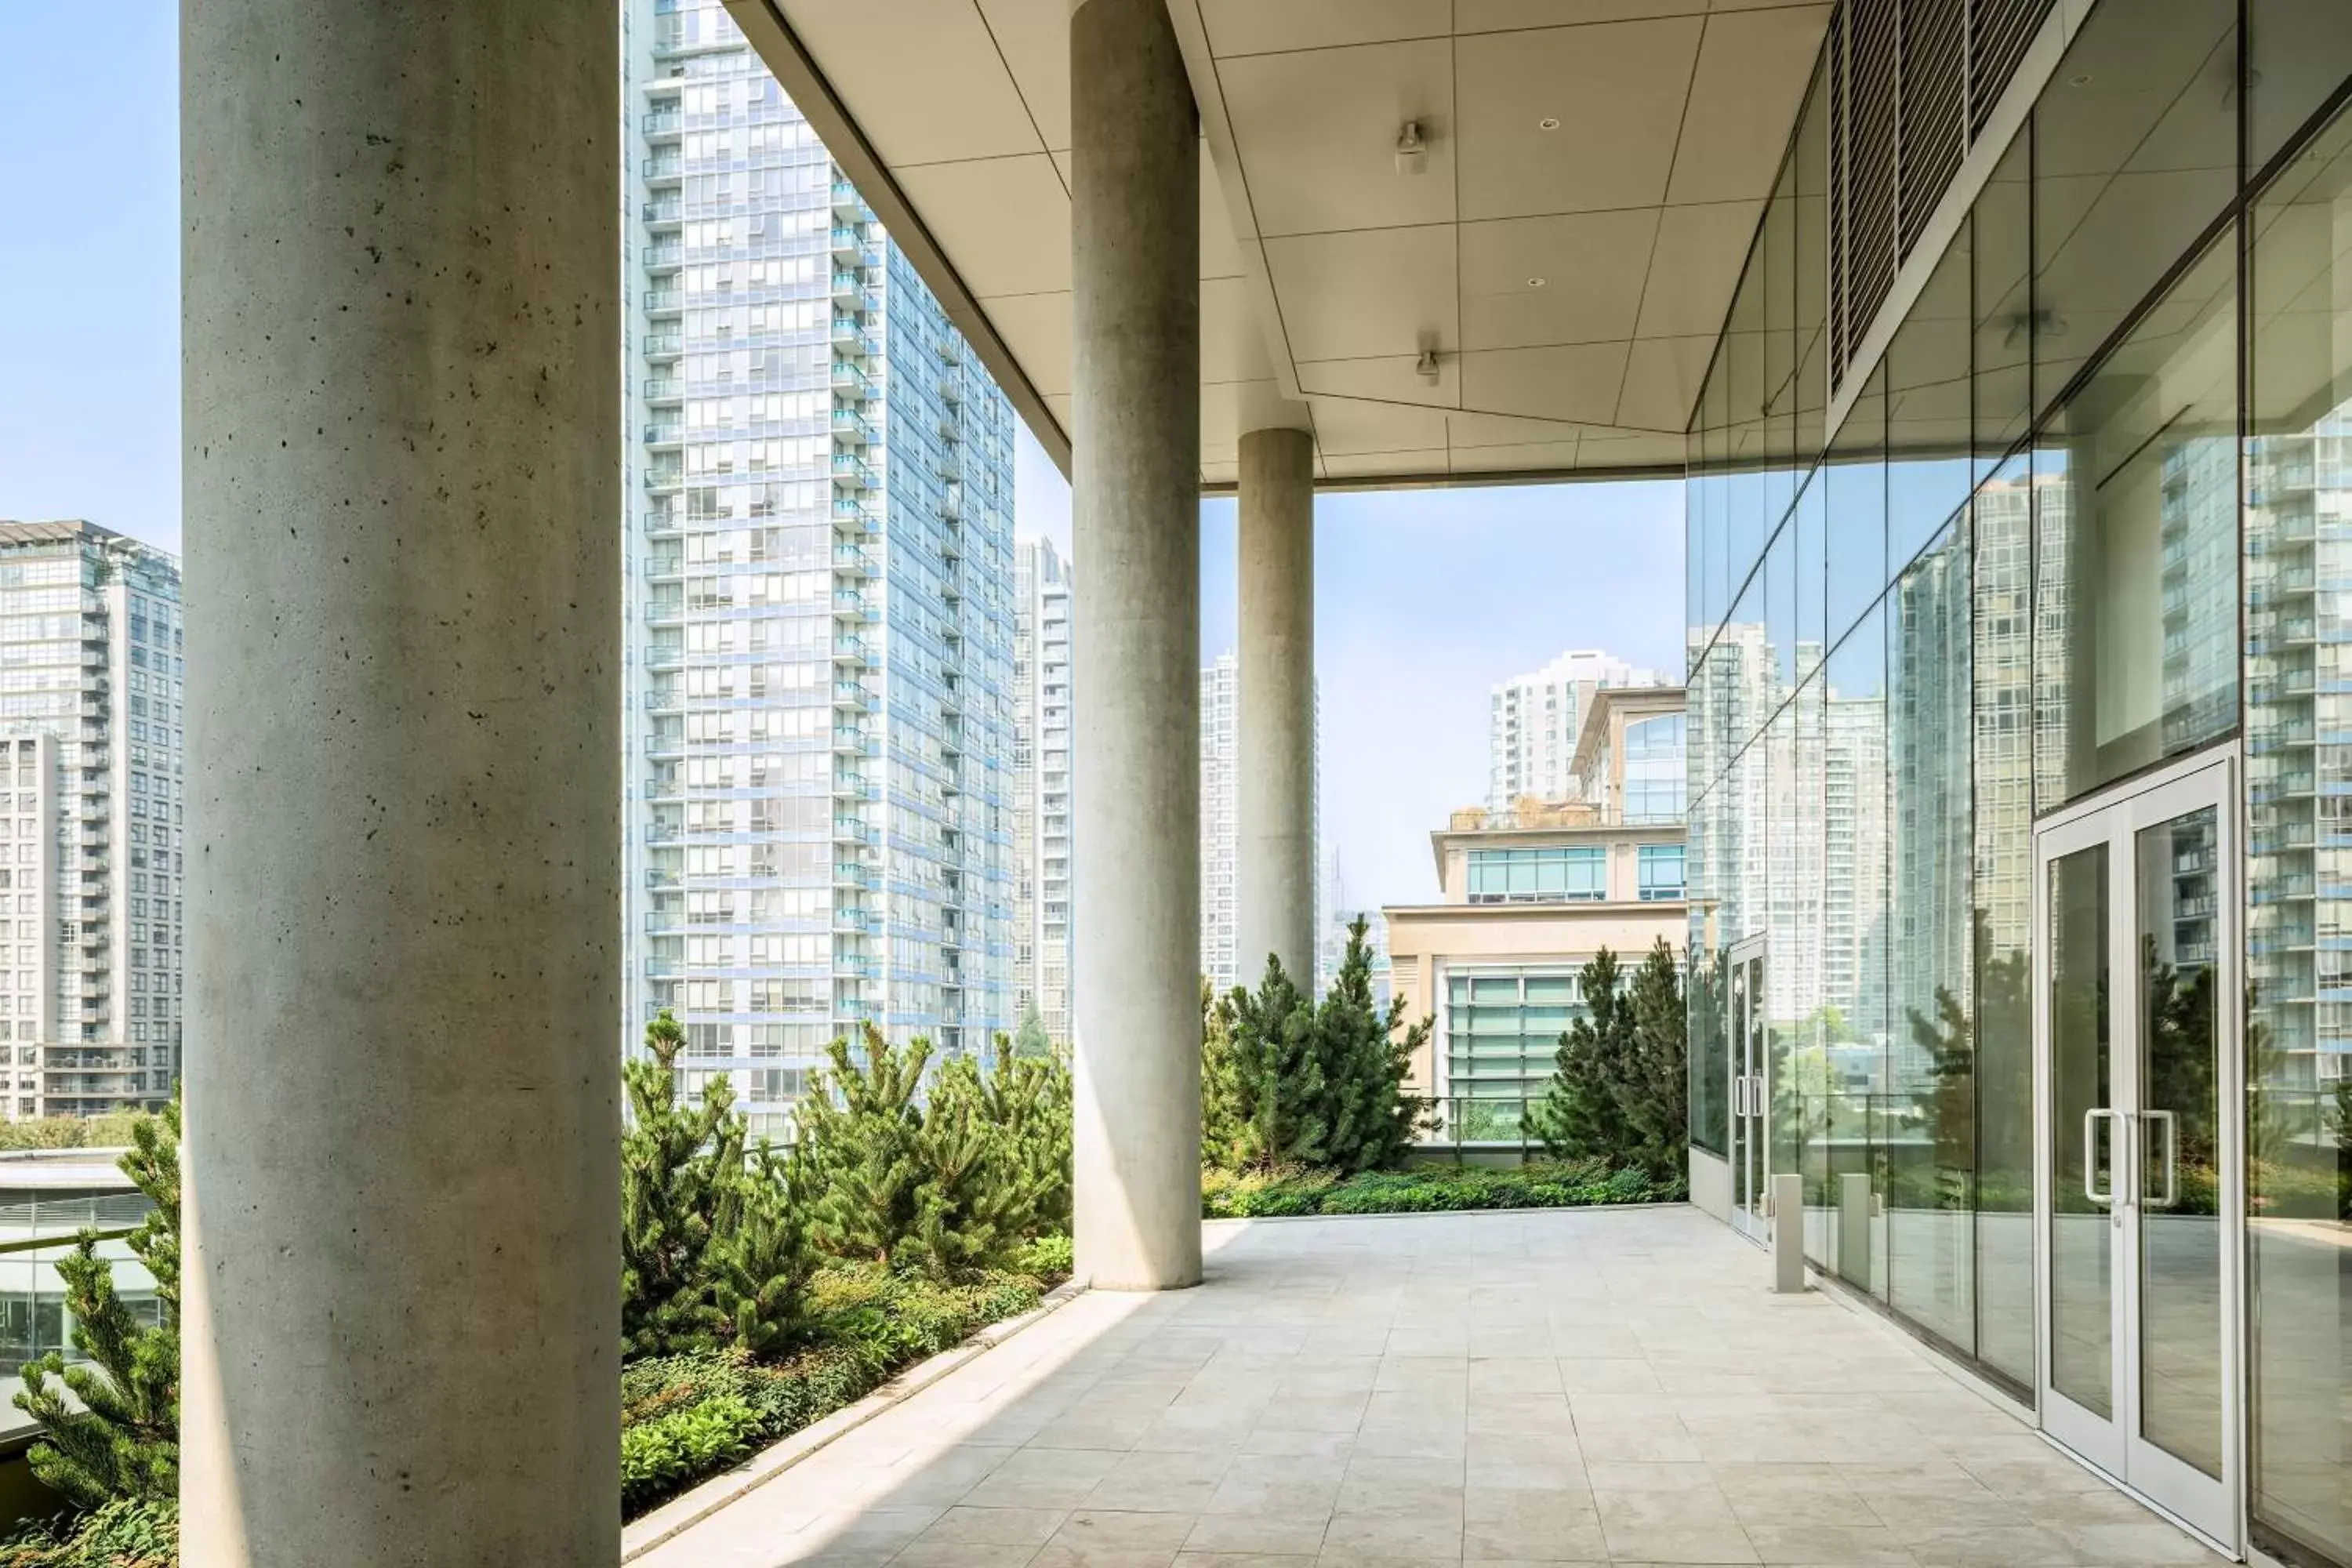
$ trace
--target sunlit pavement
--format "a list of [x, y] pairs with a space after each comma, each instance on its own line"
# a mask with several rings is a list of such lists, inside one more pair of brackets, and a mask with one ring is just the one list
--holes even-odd
[[2067, 1565], [2219, 1563], [2192, 1540], [2059, 1454], [1874, 1314], [1821, 1295], [1771, 1296], [1765, 1256], [1694, 1209], [1664, 1208], [1224, 1223], [1208, 1226], [1208, 1280], [1200, 1289], [1150, 1297], [1089, 1293], [642, 1558], [644, 1568], [802, 1564], [1239, 1568], [1487, 1563]]

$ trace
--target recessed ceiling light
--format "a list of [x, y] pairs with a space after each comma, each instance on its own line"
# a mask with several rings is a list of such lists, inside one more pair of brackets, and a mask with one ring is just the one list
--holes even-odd
[[2069, 77], [2068, 85], [2078, 88], [2087, 85], [2094, 79], [2090, 73], [2079, 73]]
[[1549, 132], [1559, 130], [1561, 122], [1558, 117], [1546, 116], [1538, 121], [1538, 127], [1540, 131]]
[[1547, 280], [1543, 276], [1531, 276], [1527, 279], [1527, 287], [1532, 289], [1540, 289], [1546, 286]]

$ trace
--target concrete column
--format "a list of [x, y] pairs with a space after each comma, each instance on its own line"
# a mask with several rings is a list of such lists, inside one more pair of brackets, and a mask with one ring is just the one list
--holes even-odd
[[1305, 431], [1269, 427], [1240, 437], [1238, 481], [1237, 959], [1242, 983], [1255, 986], [1272, 953], [1304, 993], [1313, 990], [1315, 954], [1315, 867], [1314, 503], [1311, 439]]
[[609, 8], [493, 0], [419, 6], [404, 0], [189, 0], [182, 32], [189, 963], [183, 1508], [185, 1561], [201, 1568], [572, 1567], [617, 1560], [620, 437], [617, 37]]
[[1074, 778], [1076, 1102], [1075, 1223], [1078, 1271], [1099, 1288], [1160, 1290], [1200, 1279], [1198, 561], [1199, 185], [1197, 114], [1162, 0], [1081, 0], [1071, 17], [1075, 362], [1074, 463]]

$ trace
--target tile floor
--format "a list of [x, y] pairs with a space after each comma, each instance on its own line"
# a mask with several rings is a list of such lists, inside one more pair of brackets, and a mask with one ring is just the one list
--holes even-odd
[[1914, 1564], [1936, 1568], [2126, 1568], [2221, 1560], [2053, 1450], [1884, 1321], [1827, 1298], [1769, 1295], [1766, 1257], [1695, 1209], [1213, 1224], [1207, 1283], [1198, 1290], [1147, 1297], [1089, 1293], [643, 1558], [637, 1568], [1412, 1568], [1441, 1563]]

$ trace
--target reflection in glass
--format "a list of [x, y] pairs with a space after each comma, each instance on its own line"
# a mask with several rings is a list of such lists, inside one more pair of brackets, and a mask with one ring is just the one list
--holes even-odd
[[[2338, 119], [2252, 208], [2250, 440], [2247, 444], [2244, 580], [2247, 784], [2247, 1155], [2252, 1313], [2252, 1511], [2259, 1540], [2274, 1533], [2341, 1561], [2352, 1561], [2352, 119]], [[2285, 27], [2310, 43], [2352, 17], [2343, 6], [2255, 0], [2249, 24], [2264, 85], [2254, 99], [2258, 127]]]
[[1971, 213], [1974, 331], [1971, 397], [1977, 478], [1981, 479], [2024, 437], [2031, 415], [2032, 295], [2031, 290], [2031, 125], [2027, 125], [2002, 157], [1978, 196]]
[[1822, 1110], [1818, 1121], [1826, 1202], [1833, 1207], [1834, 1266], [1846, 1279], [1876, 1294], [1885, 1292], [1886, 1184], [1880, 1108], [1887, 1094], [1888, 787], [1885, 621], [1883, 610], [1874, 609], [1832, 655], [1822, 700], [1822, 872], [1821, 987]]
[[2035, 407], [2047, 410], [2078, 372], [2235, 195], [2238, 183], [2237, 0], [2137, 0], [2094, 8], [2034, 110]]
[[2112, 1416], [2114, 1304], [2109, 1212], [2120, 1154], [2112, 1111], [2107, 971], [2108, 850], [2103, 843], [2053, 860], [2048, 869], [2049, 1020], [2052, 1057], [2050, 1136], [2055, 1156], [2050, 1241], [2051, 1292], [2051, 1383], [2059, 1393], [2103, 1417]]
[[2137, 921], [2143, 1003], [2139, 1023], [2138, 1204], [2140, 1211], [2140, 1423], [2147, 1439], [2218, 1479], [2222, 1467], [2221, 1243], [2219, 1227], [2220, 1125], [2215, 990], [2221, 871], [2217, 816], [2210, 806], [2140, 831], [2136, 837]]
[[1984, 1362], [2024, 1388], [2034, 1376], [2032, 1190], [2032, 1049], [2030, 981], [2032, 881], [2030, 625], [2032, 498], [2025, 462], [2019, 458], [2001, 468], [1981, 488], [1973, 503], [1973, 668], [1975, 1053], [1976, 1057], [1978, 1352]]
[[1887, 480], [1887, 564], [1897, 573], [1964, 506], [1972, 486], [1970, 361], [1972, 338], [1970, 234], [1964, 222], [1893, 340], [1886, 357], [1888, 476]]
[[1828, 560], [1827, 603], [1831, 639], [1835, 642], [1880, 595], [1888, 581], [1885, 534], [1885, 403], [1883, 369], [1874, 373], [1856, 399], [1816, 479], [1826, 482]]
[[1889, 597], [1888, 756], [1892, 787], [1891, 894], [1893, 1010], [1885, 1121], [1891, 1300], [1899, 1310], [1965, 1351], [1974, 1349], [1973, 1199], [1975, 1054], [1970, 1025], [1969, 842], [1971, 684], [1969, 571], [1962, 531], [1947, 529], [1901, 576]]
[[2234, 247], [2219, 244], [2183, 277], [2038, 436], [2035, 461], [2040, 510], [2036, 599], [2042, 736], [2055, 751], [2065, 799], [2225, 734], [2237, 720], [2235, 561], [2237, 545], [2236, 274]]

